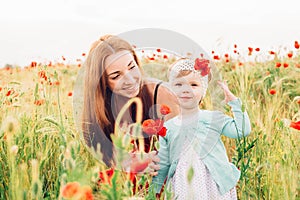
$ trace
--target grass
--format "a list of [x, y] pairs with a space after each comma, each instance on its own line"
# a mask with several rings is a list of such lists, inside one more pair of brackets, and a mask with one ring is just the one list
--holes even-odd
[[[0, 119], [1, 123], [0, 142], [0, 199], [64, 199], [62, 193], [63, 187], [69, 183], [76, 182], [83, 188], [87, 187], [91, 188], [94, 199], [130, 199], [130, 197], [152, 199], [156, 199], [151, 192], [146, 193], [146, 185], [152, 178], [148, 175], [140, 175], [136, 182], [143, 187], [134, 190], [128, 175], [121, 172], [114, 173], [111, 183], [98, 184], [99, 171], [106, 169], [101, 164], [97, 162], [83, 144], [81, 137], [74, 122], [72, 102], [73, 90], [80, 66], [57, 63], [50, 66], [39, 64], [31, 66], [0, 68]], [[223, 138], [230, 159], [241, 170], [242, 175], [237, 187], [239, 199], [300, 199], [300, 142], [300, 130], [293, 129], [284, 123], [287, 119], [293, 121], [300, 121], [300, 57], [296, 52], [292, 58], [275, 56], [267, 62], [242, 62], [238, 60], [221, 58], [215, 62], [217, 68], [235, 95], [240, 97], [249, 115], [252, 125], [252, 131], [250, 136], [236, 140]], [[166, 68], [170, 62], [162, 61], [143, 61], [146, 73], [152, 76], [158, 74], [160, 78], [166, 80]], [[207, 109], [211, 108], [209, 93], [202, 106]], [[81, 189], [82, 195], [76, 199], [89, 199], [86, 190]], [[276, 67], [278, 62], [287, 63], [288, 67]], [[271, 89], [275, 90], [276, 94], [270, 94]]]

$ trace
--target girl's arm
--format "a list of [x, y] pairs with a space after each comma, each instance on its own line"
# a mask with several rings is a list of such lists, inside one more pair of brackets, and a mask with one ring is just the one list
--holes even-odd
[[224, 115], [224, 122], [223, 127], [221, 132], [226, 136], [229, 137], [234, 138], [238, 138], [243, 137], [249, 135], [251, 131], [251, 127], [249, 117], [246, 111], [242, 112], [242, 107], [240, 99], [236, 99], [229, 102], [227, 104], [231, 106], [231, 110], [232, 112], [234, 117], [232, 118], [226, 115]]
[[221, 131], [224, 135], [228, 137], [235, 138], [243, 137], [249, 135], [251, 131], [251, 127], [249, 117], [246, 111], [242, 112], [242, 105], [240, 99], [237, 98], [229, 89], [226, 82], [223, 82], [219, 81], [218, 83], [221, 88], [223, 89], [225, 97], [225, 101], [230, 107], [231, 105], [231, 110], [233, 114], [234, 118], [232, 118], [226, 115], [223, 116], [224, 120], [223, 126]]

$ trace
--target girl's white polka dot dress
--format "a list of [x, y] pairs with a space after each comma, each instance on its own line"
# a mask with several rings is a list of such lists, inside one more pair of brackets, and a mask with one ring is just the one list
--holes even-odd
[[[212, 178], [208, 170], [202, 161], [191, 146], [193, 145], [185, 145], [185, 149], [184, 147], [178, 162], [175, 173], [171, 180], [172, 188], [174, 195], [173, 199], [184, 200], [237, 200], [236, 187], [233, 188], [222, 196], [218, 190], [217, 185]], [[193, 170], [193, 175], [189, 183], [188, 179], [188, 173], [192, 166]]]

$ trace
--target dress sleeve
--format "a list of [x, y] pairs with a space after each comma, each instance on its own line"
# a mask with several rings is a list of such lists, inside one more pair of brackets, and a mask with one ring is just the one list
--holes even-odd
[[159, 164], [160, 168], [158, 171], [158, 175], [153, 177], [151, 185], [152, 185], [152, 187], [156, 193], [160, 193], [160, 191], [163, 185], [168, 173], [170, 167], [169, 152], [168, 142], [167, 137], [163, 137], [159, 136], [159, 142], [160, 146], [158, 154], [160, 160]]
[[242, 112], [242, 106], [241, 101], [238, 97], [238, 99], [228, 102], [228, 105], [231, 106], [231, 110], [233, 114], [233, 118], [226, 115], [224, 115], [224, 123], [222, 128], [221, 133], [228, 137], [233, 138], [240, 138], [249, 135], [251, 131], [251, 127], [249, 117], [246, 111]]

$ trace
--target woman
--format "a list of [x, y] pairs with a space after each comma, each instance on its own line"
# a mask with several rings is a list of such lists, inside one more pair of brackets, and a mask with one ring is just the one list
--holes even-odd
[[[167, 116], [167, 119], [177, 114], [177, 106], [176, 97], [164, 85], [157, 81], [143, 79], [143, 73], [137, 55], [130, 44], [117, 36], [105, 35], [93, 44], [85, 63], [84, 101], [83, 108], [83, 132], [85, 141], [88, 146], [97, 150], [100, 144], [100, 150], [102, 154], [102, 159], [107, 166], [114, 166], [115, 162], [113, 153], [115, 148], [112, 143], [111, 134], [114, 133], [115, 119], [123, 106], [130, 98], [139, 97], [143, 104], [143, 120], [151, 118], [156, 118], [156, 104], [166, 104], [171, 108], [172, 112]], [[135, 106], [132, 106], [122, 119], [125, 122], [130, 123], [135, 122]], [[144, 137], [145, 151], [149, 153], [150, 137]], [[153, 161], [157, 161], [157, 157], [153, 156]], [[158, 165], [152, 165], [153, 168], [157, 169]]]

